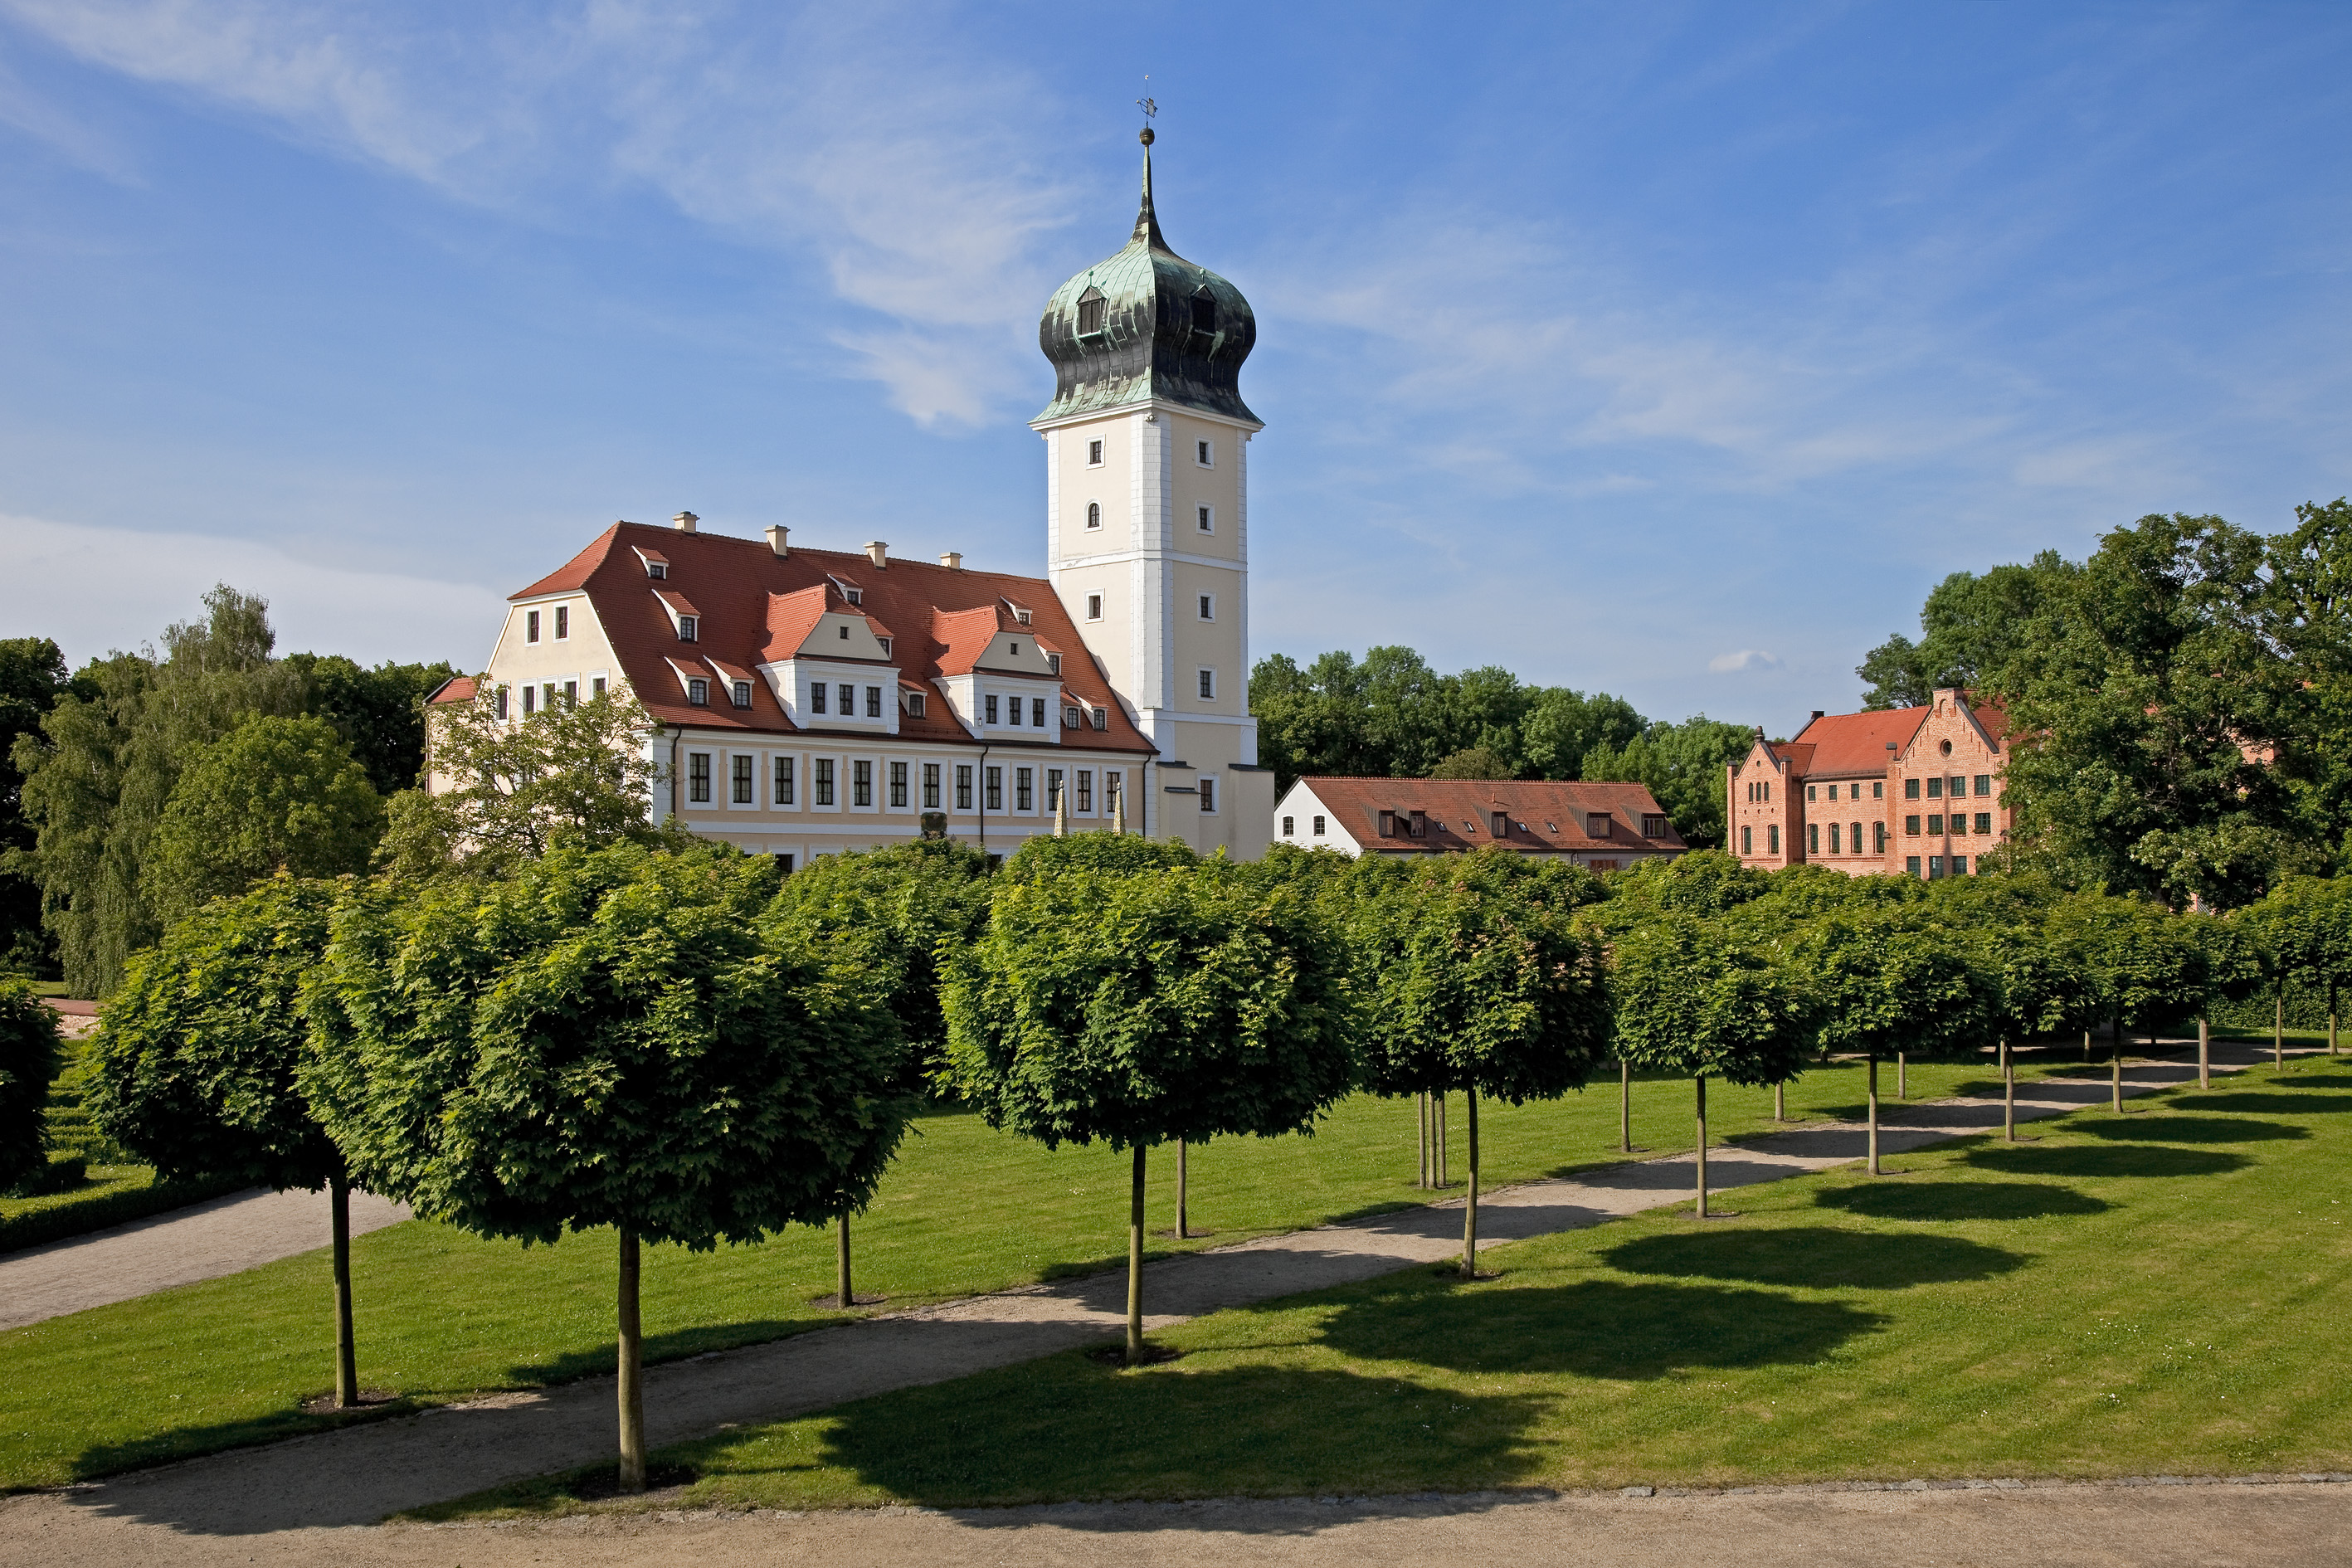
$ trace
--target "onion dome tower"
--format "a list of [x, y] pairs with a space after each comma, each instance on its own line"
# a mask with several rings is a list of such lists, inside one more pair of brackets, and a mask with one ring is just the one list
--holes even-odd
[[1248, 711], [1247, 449], [1262, 425], [1241, 397], [1237, 378], [1257, 334], [1251, 306], [1228, 280], [1170, 250], [1154, 212], [1148, 127], [1142, 198], [1130, 239], [1118, 253], [1071, 278], [1052, 295], [1040, 321], [1040, 346], [1057, 377], [1053, 400], [1031, 423], [1047, 445], [1048, 576], [1113, 689], [1159, 752], [1129, 825], [1153, 837], [1183, 838], [1198, 851], [1253, 859], [1265, 851], [1273, 827], [1273, 774], [1258, 767], [1256, 722]]
[[1255, 342], [1255, 314], [1241, 292], [1223, 278], [1173, 253], [1161, 233], [1154, 211], [1150, 150], [1151, 132], [1144, 131], [1146, 151], [1140, 206], [1130, 239], [1118, 252], [1068, 279], [1051, 296], [1040, 322], [1040, 347], [1056, 371], [1055, 396], [1033, 424], [1151, 398], [1256, 425], [1238, 389], [1238, 374]]

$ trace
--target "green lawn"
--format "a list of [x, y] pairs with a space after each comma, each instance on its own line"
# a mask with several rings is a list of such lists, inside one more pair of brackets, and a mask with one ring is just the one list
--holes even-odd
[[[328, 1260], [321, 1250], [244, 1273], [0, 1333], [0, 1488], [47, 1485], [330, 1426], [343, 1418], [300, 1408], [331, 1383]], [[610, 1235], [592, 1233], [531, 1250], [416, 1222], [365, 1235], [353, 1244], [361, 1383], [424, 1404], [574, 1377], [611, 1367], [614, 1258]], [[1102, 1149], [1053, 1152], [989, 1130], [969, 1114], [925, 1118], [856, 1230], [859, 1286], [902, 1306], [1123, 1265], [1127, 1165]], [[1409, 1102], [1348, 1101], [1313, 1139], [1222, 1140], [1192, 1152], [1190, 1215], [1207, 1240], [1158, 1242], [1160, 1250], [1212, 1245], [1423, 1200], [1413, 1187], [1413, 1115]], [[648, 1248], [643, 1287], [648, 1356], [666, 1360], [802, 1331], [841, 1316], [812, 1302], [833, 1280], [831, 1235], [803, 1228], [765, 1245], [694, 1256], [671, 1247]], [[1617, 1159], [1617, 1087], [1611, 1081], [1556, 1104], [1482, 1110], [1483, 1168], [1489, 1187]], [[1693, 1135], [1687, 1082], [1636, 1082], [1635, 1140], [1661, 1152], [1687, 1147]], [[1788, 1094], [1792, 1121], [1862, 1114], [1862, 1070], [1847, 1065], [1808, 1073]], [[1725, 1137], [1769, 1128], [1770, 1092], [1713, 1087], [1711, 1131]], [[1910, 1074], [1914, 1099], [1994, 1087], [1980, 1065], [1918, 1064]], [[1173, 1226], [1173, 1158], [1154, 1160], [1152, 1226]], [[1464, 1154], [1457, 1101], [1452, 1156], [1457, 1184]]]
[[[699, 1477], [684, 1493], [688, 1506], [975, 1505], [1072, 1499], [1390, 1492], [1510, 1486], [1728, 1485], [1831, 1479], [2327, 1470], [2352, 1468], [2352, 1354], [2339, 1323], [2352, 1284], [2352, 1066], [2320, 1061], [2169, 1093], [2147, 1114], [2079, 1113], [2015, 1149], [1987, 1139], [1902, 1156], [1903, 1175], [1873, 1181], [1846, 1169], [1739, 1193], [1738, 1219], [1702, 1226], [1668, 1211], [1496, 1250], [1500, 1279], [1469, 1287], [1430, 1269], [1207, 1317], [1156, 1336], [1182, 1358], [1130, 1373], [1074, 1353], [671, 1447], [656, 1462]], [[577, 1507], [562, 1480], [507, 1489], [440, 1513]]]

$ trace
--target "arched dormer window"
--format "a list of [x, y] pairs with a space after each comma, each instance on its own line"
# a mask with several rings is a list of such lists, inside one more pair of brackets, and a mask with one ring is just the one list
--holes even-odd
[[1107, 300], [1099, 290], [1089, 286], [1077, 300], [1077, 332], [1081, 337], [1100, 334], [1105, 329]]
[[1203, 287], [1191, 297], [1191, 324], [1193, 331], [1213, 335], [1217, 331], [1217, 311], [1215, 300]]
[[1101, 525], [1101, 508], [1099, 502], [1089, 502], [1087, 510], [1086, 527], [1089, 530], [1098, 530]]

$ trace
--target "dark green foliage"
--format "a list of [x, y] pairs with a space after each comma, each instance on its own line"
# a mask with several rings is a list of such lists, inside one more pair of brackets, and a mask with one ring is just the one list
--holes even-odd
[[1584, 755], [1581, 777], [1640, 782], [1652, 792], [1686, 843], [1695, 848], [1722, 848], [1726, 844], [1726, 768], [1747, 755], [1754, 742], [1754, 731], [1748, 727], [1711, 720], [1702, 713], [1677, 724], [1655, 722], [1621, 747], [1597, 746]]
[[[2144, 1029], [2199, 1013], [2205, 998], [2205, 954], [2196, 931], [2151, 900], [2084, 893], [2069, 896], [2053, 908], [2044, 928], [2050, 942], [2095, 991], [2087, 1000], [2097, 1016], [2119, 1018], [2124, 1025]], [[2088, 1020], [2079, 1007], [2075, 1015], [2087, 1027]]]
[[1490, 780], [1513, 778], [1517, 771], [1498, 753], [1487, 746], [1474, 746], [1451, 753], [1433, 765], [1428, 777], [1443, 780]]
[[47, 637], [0, 638], [0, 973], [37, 973], [51, 968], [50, 945], [41, 927], [39, 886], [26, 857], [35, 845], [34, 829], [25, 816], [22, 796], [23, 775], [12, 757], [17, 736], [37, 734], [39, 722], [68, 688], [66, 667], [58, 646]]
[[449, 664], [383, 663], [368, 669], [345, 657], [303, 653], [289, 656], [286, 662], [303, 678], [305, 711], [326, 721], [340, 735], [378, 794], [386, 795], [417, 786], [425, 752], [424, 700], [458, 672]]
[[1601, 918], [1613, 930], [1664, 913], [1701, 917], [1719, 916], [1768, 892], [1773, 887], [1772, 874], [1743, 866], [1736, 857], [1719, 850], [1696, 851], [1667, 860], [1651, 860], [1609, 878], [1610, 906]]
[[1719, 923], [1667, 911], [1618, 934], [1612, 944], [1610, 986], [1614, 1004], [1615, 1052], [1638, 1068], [1693, 1077], [1717, 1077], [1745, 1086], [1783, 1082], [1801, 1070], [1811, 1042], [1804, 1004], [1793, 977], [1765, 954], [1738, 943]]
[[[989, 891], [987, 857], [976, 848], [944, 840], [927, 840], [880, 850], [824, 856], [785, 879], [772, 908], [847, 940], [866, 943], [868, 990], [886, 999], [909, 1053], [901, 1079], [910, 1094], [940, 1080], [946, 1070], [946, 1023], [940, 1001], [940, 952], [967, 951], [979, 939], [987, 920]], [[1068, 843], [1072, 840], [1034, 839], [1031, 844]]]
[[1095, 831], [1058, 837], [1039, 836], [1027, 838], [1003, 865], [1000, 875], [1013, 882], [1025, 884], [1042, 882], [1073, 871], [1094, 871], [1108, 874], [1127, 874], [1193, 865], [1199, 858], [1188, 845], [1179, 840], [1152, 839], [1139, 835]]
[[1492, 847], [1430, 860], [1360, 910], [1352, 933], [1364, 1004], [1360, 1069], [1365, 1086], [1384, 1096], [1466, 1090], [1512, 1104], [1556, 1097], [1583, 1085], [1603, 1061], [1609, 1045], [1609, 1006], [1599, 939], [1572, 921], [1571, 904], [1547, 896], [1546, 879], [1519, 871], [1527, 858]]
[[1353, 1011], [1347, 984], [1347, 951], [1328, 921], [1295, 889], [1258, 887], [1217, 867], [1179, 867], [1126, 875], [1077, 869], [1033, 883], [1000, 881], [987, 933], [951, 964], [945, 999], [955, 1085], [991, 1122], [1047, 1144], [1108, 1142], [1114, 1150], [1237, 1133], [1268, 1136], [1306, 1130], [1351, 1086]]
[[166, 809], [148, 845], [141, 888], [160, 921], [175, 921], [211, 898], [231, 896], [279, 871], [307, 879], [365, 872], [383, 826], [383, 804], [340, 736], [321, 718], [254, 715], [220, 741], [190, 749]]
[[2274, 983], [2281, 979], [2332, 999], [2352, 980], [2352, 879], [2292, 878], [2274, 888], [2265, 899], [2239, 911], [2232, 922], [2257, 944], [2263, 970]]
[[42, 1172], [47, 1162], [47, 1109], [50, 1081], [56, 1073], [59, 1056], [59, 1037], [55, 1015], [35, 996], [28, 980], [0, 977], [0, 1192]]
[[355, 1182], [477, 1233], [551, 1242], [564, 1230], [605, 1226], [701, 1250], [865, 1205], [897, 1145], [910, 1109], [896, 1083], [904, 1051], [894, 1017], [871, 988], [869, 946], [787, 910], [772, 910], [776, 879], [770, 862], [716, 848], [672, 854], [625, 844], [592, 851], [566, 846], [488, 886], [447, 882], [407, 894], [364, 888], [340, 910], [311, 1012], [317, 1050], [302, 1083], [351, 1161]]
[[210, 903], [174, 925], [156, 945], [135, 957], [93, 1040], [85, 1104], [99, 1131], [168, 1181], [214, 1176], [277, 1188], [318, 1188], [343, 1172], [342, 1158], [314, 1116], [298, 1081], [306, 1046], [305, 985], [324, 954], [338, 888], [331, 882], [279, 877], [239, 897]]
[[1868, 686], [1863, 706], [1871, 710], [1927, 705], [1938, 689], [1996, 691], [2010, 689], [2004, 677], [2012, 659], [2019, 654], [2025, 629], [2053, 599], [2065, 593], [2081, 568], [2049, 550], [2024, 565], [1999, 565], [1981, 574], [1955, 572], [1931, 591], [1919, 616], [1923, 637], [1917, 645], [1897, 634], [1871, 652], [1855, 672]]
[[1824, 1052], [1882, 1056], [1903, 1052], [1931, 1055], [1973, 1047], [1992, 1038], [2000, 1026], [2000, 994], [1968, 930], [1938, 919], [1930, 906], [1842, 910], [1818, 918], [1792, 934], [1788, 945], [1788, 971], [1800, 983], [1816, 1044]]

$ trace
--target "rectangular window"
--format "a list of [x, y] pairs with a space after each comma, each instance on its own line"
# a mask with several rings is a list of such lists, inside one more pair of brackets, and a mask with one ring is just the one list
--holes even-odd
[[554, 609], [554, 637], [557, 641], [568, 639], [568, 606], [559, 605]]
[[1031, 767], [1021, 766], [1015, 768], [1015, 810], [1024, 813], [1032, 811], [1034, 807], [1034, 771]]
[[1089, 769], [1079, 769], [1076, 774], [1076, 808], [1078, 812], [1089, 814], [1093, 811], [1093, 771]]
[[987, 724], [993, 725], [1000, 723], [1000, 706], [999, 698], [994, 695], [989, 695], [984, 698], [984, 721]]
[[1207, 594], [1198, 595], [1198, 619], [1204, 621], [1214, 621], [1213, 596]]
[[1324, 837], [1327, 831], [1326, 817], [1321, 815], [1317, 815], [1312, 817], [1311, 825], [1313, 837]]
[[751, 705], [751, 686], [748, 680], [736, 680], [731, 683], [730, 694], [732, 705], [739, 709], [749, 709]]
[[1964, 876], [1968, 874], [1968, 858], [1963, 856], [1953, 856], [1950, 862], [1951, 874], [1955, 876]]
[[859, 759], [852, 763], [852, 773], [853, 806], [869, 809], [874, 804], [874, 772], [872, 760]]
[[889, 805], [893, 807], [903, 808], [908, 805], [908, 764], [902, 761], [892, 761], [888, 765]]
[[1874, 852], [1884, 854], [1887, 837], [1887, 825], [1882, 822], [1873, 824], [1873, 832]]
[[1213, 777], [1202, 777], [1197, 780], [1199, 808], [1202, 814], [1214, 814], [1217, 810], [1217, 779]]
[[1003, 811], [1003, 766], [989, 765], [984, 768], [983, 789], [983, 803], [985, 810]]
[[655, 580], [667, 580], [667, 563], [658, 561], [649, 561], [646, 564], [648, 577]]
[[777, 863], [779, 870], [785, 875], [789, 875], [794, 870], [795, 856], [788, 851], [776, 854], [773, 858]]
[[1944, 780], [1940, 777], [1931, 777], [1926, 780], [1926, 794], [1927, 798], [1941, 798]]
[[1107, 770], [1103, 776], [1103, 808], [1106, 814], [1116, 814], [1120, 799], [1123, 786], [1123, 776], [1119, 772]]
[[698, 640], [698, 617], [688, 615], [680, 615], [677, 619], [678, 637], [683, 642], [695, 642]]
[[883, 706], [883, 689], [878, 686], [867, 686], [866, 689], [866, 716], [872, 720], [884, 718]]
[[1196, 519], [1198, 531], [1205, 533], [1213, 532], [1213, 509], [1211, 505], [1203, 504], [1197, 507]]
[[1668, 824], [1666, 816], [1662, 814], [1643, 814], [1642, 821], [1643, 837], [1651, 839], [1662, 839], [1666, 836]]
[[1087, 596], [1087, 618], [1090, 621], [1098, 621], [1103, 618], [1104, 596], [1100, 594], [1091, 594]]
[[1968, 793], [1968, 779], [1964, 776], [1951, 776], [1948, 781], [1948, 795], [1953, 798], [1964, 798]]
[[526, 611], [526, 643], [538, 643], [541, 639], [541, 613], [537, 610]]
[[1991, 813], [1976, 813], [1974, 830], [1977, 835], [1989, 835], [1993, 831]]
[[1777, 824], [1768, 826], [1768, 855], [1778, 855], [1780, 851], [1780, 829]]
[[928, 810], [936, 810], [941, 805], [941, 765], [937, 763], [923, 763], [922, 806]]
[[1921, 875], [1921, 858], [1916, 855], [1906, 858], [1906, 874], [1916, 879]]
[[1741, 839], [1741, 855], [1749, 855], [1753, 854], [1752, 835], [1752, 827], [1743, 826], [1740, 830]]
[[1213, 467], [1213, 447], [1211, 441], [1203, 439], [1196, 441], [1196, 465], [1205, 467]]
[[494, 694], [494, 717], [501, 721], [509, 719], [509, 698], [507, 689], [501, 687]]
[[706, 706], [709, 701], [709, 682], [706, 679], [695, 678], [688, 681], [688, 697], [690, 705]]
[[811, 704], [812, 711], [816, 714], [824, 714], [828, 711], [829, 686], [823, 682], [817, 682], [811, 687]]
[[1066, 705], [1063, 710], [1063, 725], [1066, 730], [1075, 730], [1080, 727], [1082, 721], [1080, 709], [1074, 705]]
[[1820, 832], [1818, 825], [1808, 825], [1807, 840], [1808, 853], [1818, 853], [1820, 849]]
[[1100, 439], [1091, 439], [1087, 444], [1087, 462], [1089, 467], [1098, 467], [1104, 464], [1104, 442]]
[[1807, 799], [1809, 803], [1815, 802], [1818, 798], [1818, 786], [1808, 784], [1807, 789]]
[[556, 683], [549, 682], [544, 687], [541, 705], [544, 710], [551, 711], [556, 707]]
[[1906, 836], [1916, 837], [1920, 833], [1921, 818], [1916, 815], [1906, 815], [1904, 820]]
[[1851, 824], [1851, 828], [1848, 839], [1851, 853], [1859, 855], [1863, 852], [1864, 843], [1863, 826], [1859, 823]]
[[1064, 782], [1064, 770], [1057, 768], [1048, 768], [1045, 772], [1045, 804], [1048, 811], [1059, 809]]
[[1938, 879], [1944, 876], [1944, 858], [1940, 856], [1930, 856], [1928, 859], [1928, 879]]
[[754, 758], [749, 755], [738, 754], [730, 757], [730, 804], [746, 805], [755, 804]]
[[1927, 833], [1930, 836], [1938, 836], [1944, 832], [1944, 818], [1939, 815], [1930, 814], [1927, 819]]
[[1204, 700], [1213, 700], [1215, 696], [1215, 672], [1209, 668], [1202, 668], [1198, 671], [1198, 688], [1199, 697]]
[[690, 752], [688, 756], [688, 799], [691, 804], [708, 804], [711, 802], [712, 773], [710, 753]]
[[1043, 729], [1046, 727], [1046, 700], [1043, 698], [1032, 698], [1031, 702], [1031, 721], [1034, 727]]
[[1829, 832], [1830, 842], [1829, 850], [1832, 855], [1842, 853], [1840, 826], [1834, 823], [1831, 823]]
[[1979, 774], [1974, 776], [1974, 794], [1979, 797], [1989, 797], [1992, 793], [1992, 777], [1989, 774]]
[[773, 758], [772, 803], [779, 805], [791, 805], [795, 804], [796, 770], [793, 757], [781, 755]]
[[577, 680], [567, 680], [563, 685], [563, 694], [567, 705], [576, 706], [578, 701]]
[[605, 694], [606, 687], [606, 678], [602, 676], [591, 678], [592, 698], [601, 698]]
[[535, 685], [527, 685], [522, 688], [522, 710], [526, 718], [537, 712], [537, 697], [538, 689]]
[[1954, 835], [1965, 836], [1968, 831], [1969, 821], [1967, 813], [1951, 813], [1949, 820], [1950, 830]]
[[1286, 816], [1281, 818], [1281, 836], [1286, 838], [1295, 837], [1296, 829], [1294, 816]]
[[813, 761], [814, 804], [820, 806], [831, 806], [835, 805], [835, 763], [831, 758], [819, 758]]
[[905, 699], [907, 713], [912, 718], [924, 718], [927, 713], [927, 695], [921, 692], [908, 692]]
[[1016, 696], [1007, 700], [1009, 725], [1017, 727], [1023, 723], [1023, 711], [1022, 700]]
[[1916, 778], [1907, 778], [1904, 781], [1906, 799], [1920, 799], [1920, 781]]
[[972, 799], [973, 768], [968, 764], [960, 764], [956, 766], [955, 784], [955, 809], [960, 812], [970, 812], [972, 808]]
[[855, 716], [856, 687], [843, 682], [837, 687], [838, 703], [838, 715], [844, 717]]
[[1884, 780], [1872, 783], [1872, 798], [1876, 799], [1884, 798], [1884, 792], [1885, 788]]
[[1093, 707], [1090, 710], [1091, 728], [1099, 732], [1108, 729], [1108, 709], [1101, 707]]

